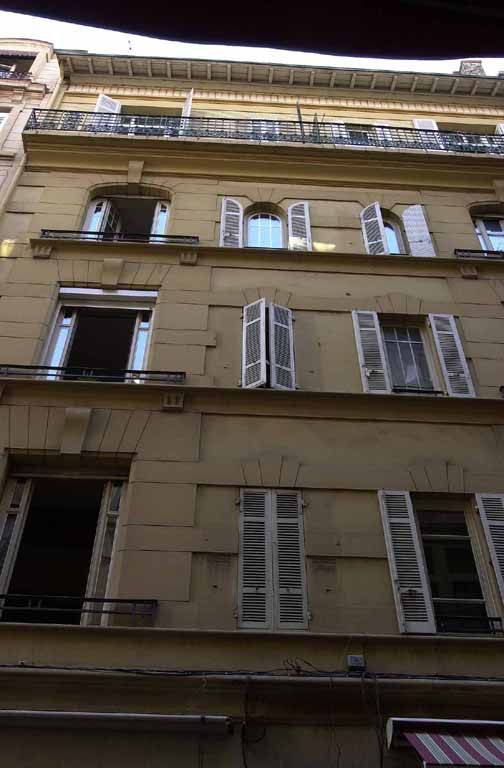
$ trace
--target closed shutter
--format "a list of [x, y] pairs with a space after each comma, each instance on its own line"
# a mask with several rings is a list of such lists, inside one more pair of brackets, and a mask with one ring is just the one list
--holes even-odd
[[504, 601], [504, 495], [498, 494], [477, 494], [476, 499], [490, 554], [502, 600]]
[[309, 206], [307, 202], [298, 202], [288, 207], [288, 222], [289, 248], [292, 250], [311, 250], [312, 246], [310, 221], [309, 210]]
[[242, 489], [240, 496], [240, 541], [239, 564], [239, 599], [238, 616], [239, 626], [243, 628], [272, 628], [272, 592], [271, 525], [271, 496], [270, 491]]
[[222, 204], [220, 242], [221, 246], [241, 248], [243, 241], [243, 209], [240, 203], [230, 198], [224, 198]]
[[267, 384], [266, 355], [266, 302], [264, 298], [245, 306], [243, 312], [242, 357], [242, 387], [247, 388], [255, 388]]
[[433, 257], [436, 255], [423, 209], [422, 205], [417, 204], [410, 206], [403, 211], [402, 218], [411, 256], [426, 257]]
[[435, 131], [439, 130], [438, 126], [436, 121], [432, 119], [414, 119], [413, 122], [415, 128], [421, 130], [435, 130]]
[[388, 250], [383, 222], [379, 202], [374, 202], [362, 210], [360, 217], [366, 251], [368, 254], [379, 255], [388, 254]]
[[471, 377], [456, 325], [455, 318], [450, 315], [429, 315], [431, 325], [444, 377], [447, 390], [450, 395], [461, 397], [474, 397], [475, 393]]
[[352, 313], [362, 380], [364, 391], [375, 393], [387, 393], [391, 390], [382, 337], [377, 313], [370, 311], [354, 311]]
[[270, 304], [269, 311], [270, 370], [271, 388], [294, 390], [296, 385], [293, 331], [293, 318], [291, 309], [275, 304]]
[[273, 530], [273, 564], [276, 626], [280, 629], [302, 629], [308, 626], [304, 542], [304, 530], [301, 494], [293, 491], [273, 491], [272, 496]]
[[409, 493], [397, 491], [379, 491], [379, 499], [395, 602], [398, 616], [400, 632], [423, 633], [434, 633], [436, 629], [432, 603], [422, 549]]
[[110, 113], [115, 114], [120, 113], [121, 109], [121, 102], [118, 101], [102, 93], [98, 96], [94, 112]]

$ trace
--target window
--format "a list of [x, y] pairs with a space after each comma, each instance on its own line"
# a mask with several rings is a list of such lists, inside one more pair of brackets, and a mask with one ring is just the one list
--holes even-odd
[[504, 251], [504, 218], [496, 216], [489, 216], [475, 219], [475, 230], [482, 250], [489, 251]]
[[99, 381], [139, 381], [130, 371], [142, 371], [146, 366], [148, 345], [152, 323], [152, 305], [157, 293], [150, 291], [101, 291], [97, 289], [61, 289], [60, 296], [61, 304], [58, 311], [46, 358], [46, 365], [50, 366], [47, 376], [51, 379], [61, 378], [68, 380], [88, 377]]
[[392, 255], [405, 254], [421, 257], [435, 257], [435, 251], [428, 224], [423, 207], [419, 204], [410, 206], [404, 209], [400, 218], [382, 211], [379, 203], [375, 202], [363, 209], [360, 215], [363, 236], [366, 252], [373, 255]]
[[253, 489], [243, 489], [240, 494], [240, 549], [239, 553], [238, 620], [240, 628], [285, 629], [305, 629], [308, 625], [304, 545], [304, 531], [301, 495], [298, 491]]
[[[243, 231], [244, 213], [242, 204], [238, 201], [230, 198], [223, 198], [220, 233], [220, 245], [224, 247], [242, 248], [245, 239], [247, 245], [251, 247], [270, 248], [280, 248], [285, 247], [284, 236], [284, 226], [281, 216], [271, 211], [257, 211], [253, 209], [245, 218], [245, 237]], [[303, 201], [291, 204], [287, 210], [288, 247], [292, 250], [311, 250], [312, 246], [310, 220], [308, 203]]]
[[279, 216], [266, 213], [257, 213], [248, 217], [247, 222], [247, 245], [250, 247], [273, 248], [283, 248], [283, 242], [282, 222]]
[[[401, 632], [430, 633], [488, 633], [501, 626], [501, 619], [489, 616], [485, 596], [484, 559], [476, 554], [479, 549], [474, 511], [464, 498], [448, 495], [433, 497], [428, 494], [411, 494], [401, 491], [379, 491], [379, 500], [399, 623]], [[477, 496], [478, 506], [502, 595], [504, 563], [497, 554], [498, 543], [504, 523], [504, 497], [490, 494]]]
[[6, 122], [9, 115], [9, 111], [4, 111], [0, 108], [0, 131]]
[[393, 326], [385, 325], [382, 330], [387, 361], [393, 391], [426, 391], [433, 390], [432, 378], [428, 364], [425, 346], [420, 327], [407, 325]]
[[123, 482], [88, 479], [72, 479], [60, 477], [10, 479], [5, 492], [0, 513], [0, 593], [13, 595], [2, 600], [0, 607], [1, 621], [85, 624], [105, 623], [105, 617], [99, 619], [103, 604], [84, 601], [84, 597], [103, 599], [109, 595], [109, 586], [120, 506], [124, 493]]
[[295, 373], [293, 320], [292, 311], [286, 307], [266, 302], [265, 298], [244, 307], [243, 314], [242, 345], [242, 386], [246, 388], [269, 387], [277, 389], [293, 390], [296, 388]]
[[20, 52], [10, 53], [9, 54], [0, 52], [0, 79], [22, 79], [29, 76], [29, 71], [36, 57], [35, 54], [24, 54]]
[[[359, 310], [352, 313], [363, 386], [365, 392], [382, 394], [392, 392], [433, 392], [435, 382], [429, 352], [427, 328], [424, 324], [402, 323], [398, 324], [391, 321], [381, 320], [376, 312]], [[429, 315], [427, 319], [430, 333], [435, 347], [447, 394], [460, 397], [473, 397], [475, 393], [470, 373], [459, 335], [455, 318], [449, 315]]]
[[116, 239], [119, 235], [124, 241], [128, 239], [146, 241], [153, 243], [164, 241], [168, 226], [170, 206], [168, 201], [159, 201], [152, 198], [144, 197], [115, 196], [115, 197], [94, 200], [90, 203], [83, 227], [83, 235], [84, 239], [101, 240]]

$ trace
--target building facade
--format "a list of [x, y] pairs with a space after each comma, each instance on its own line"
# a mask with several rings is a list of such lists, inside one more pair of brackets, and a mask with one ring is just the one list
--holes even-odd
[[0, 218], [1, 280], [0, 303], [2, 486], [0, 517], [0, 711], [6, 766], [101, 765], [266, 766], [270, 768], [503, 764], [503, 743], [504, 455], [504, 79], [487, 77], [474, 65], [452, 76], [109, 56], [60, 51], [61, 81], [50, 109], [35, 108], [22, 132], [25, 160]]

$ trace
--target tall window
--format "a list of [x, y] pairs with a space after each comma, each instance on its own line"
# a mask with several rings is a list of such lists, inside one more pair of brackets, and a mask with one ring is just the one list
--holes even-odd
[[145, 197], [128, 197], [117, 196], [93, 200], [90, 204], [83, 226], [85, 239], [102, 240], [121, 238], [127, 240], [129, 235], [133, 240], [144, 240], [150, 242], [163, 242], [168, 228], [170, 207], [168, 201], [159, 201], [153, 198]]
[[433, 389], [432, 377], [430, 372], [423, 338], [420, 327], [407, 325], [395, 326], [384, 325], [382, 329], [386, 354], [392, 386], [395, 391], [420, 391]]
[[391, 221], [384, 220], [384, 227], [386, 243], [387, 243], [388, 253], [394, 255], [404, 253], [406, 252], [402, 242], [402, 237], [400, 231], [399, 226], [390, 222]]
[[504, 218], [493, 216], [475, 219], [475, 230], [482, 249], [483, 250], [504, 251]]
[[283, 239], [282, 222], [279, 216], [268, 213], [257, 213], [249, 216], [247, 222], [247, 245], [250, 247], [273, 248], [283, 248]]

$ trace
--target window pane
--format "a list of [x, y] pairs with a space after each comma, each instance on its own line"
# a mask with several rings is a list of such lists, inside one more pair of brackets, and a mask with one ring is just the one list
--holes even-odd
[[271, 214], [255, 214], [248, 219], [248, 235], [247, 244], [252, 247], [275, 248], [281, 248], [283, 244], [282, 241], [282, 224], [280, 218]]
[[393, 387], [406, 388], [414, 390], [427, 389], [432, 389], [432, 382], [419, 327], [400, 326], [396, 327], [384, 327], [385, 348]]
[[401, 249], [397, 233], [395, 228], [389, 223], [386, 222], [384, 223], [385, 233], [388, 249], [390, 254], [401, 254]]

